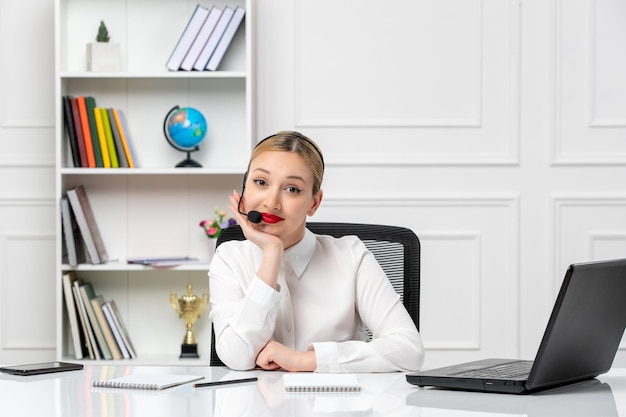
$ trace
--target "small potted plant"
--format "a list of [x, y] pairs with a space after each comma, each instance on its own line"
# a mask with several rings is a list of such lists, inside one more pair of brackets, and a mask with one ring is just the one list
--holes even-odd
[[108, 30], [104, 22], [101, 19], [96, 38], [96, 42], [92, 42], [87, 45], [87, 67], [89, 71], [98, 72], [115, 72], [120, 70], [120, 47], [119, 43], [111, 42]]

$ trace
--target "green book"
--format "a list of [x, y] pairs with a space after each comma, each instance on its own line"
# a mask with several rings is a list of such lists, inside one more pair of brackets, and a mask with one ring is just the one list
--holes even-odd
[[90, 282], [85, 282], [79, 289], [88, 316], [89, 322], [92, 328], [98, 345], [102, 354], [105, 359], [114, 359], [109, 348], [103, 331], [98, 321], [95, 311], [91, 302], [92, 299], [96, 298], [96, 295], [92, 285]]
[[106, 108], [101, 108], [102, 122], [107, 140], [106, 141], [108, 147], [110, 160], [111, 162], [111, 167], [115, 168], [119, 167], [117, 152], [112, 133], [108, 112]]
[[92, 140], [95, 159], [96, 167], [104, 167], [103, 163], [102, 152], [100, 147], [100, 143], [98, 131], [95, 118], [95, 101], [94, 97], [89, 96], [85, 97], [87, 114], [88, 118], [88, 122]]

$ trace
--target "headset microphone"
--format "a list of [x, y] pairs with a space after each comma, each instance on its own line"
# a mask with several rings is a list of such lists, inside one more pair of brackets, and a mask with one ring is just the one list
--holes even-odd
[[261, 223], [262, 219], [262, 215], [259, 211], [253, 210], [248, 212], [247, 214], [242, 212], [239, 209], [239, 213], [243, 215], [247, 216], [248, 220], [251, 222], [256, 224]]

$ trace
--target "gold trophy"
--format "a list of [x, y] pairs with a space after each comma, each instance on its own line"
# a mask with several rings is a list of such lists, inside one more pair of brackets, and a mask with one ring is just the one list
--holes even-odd
[[170, 302], [172, 307], [186, 323], [186, 331], [181, 348], [181, 353], [180, 358], [199, 358], [196, 339], [194, 334], [193, 327], [195, 321], [199, 318], [201, 313], [207, 308], [209, 301], [209, 294], [204, 292], [201, 299], [195, 296], [192, 292], [192, 284], [187, 284], [187, 293], [178, 300], [176, 293], [170, 293]]

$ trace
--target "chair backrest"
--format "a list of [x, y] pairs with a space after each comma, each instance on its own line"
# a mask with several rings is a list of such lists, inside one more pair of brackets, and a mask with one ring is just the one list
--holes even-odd
[[[357, 235], [374, 256], [391, 282], [419, 331], [420, 277], [420, 242], [414, 232], [407, 228], [395, 226], [347, 223], [319, 222], [309, 222], [306, 227], [316, 234], [338, 237], [349, 235]], [[217, 246], [226, 241], [233, 240], [246, 240], [239, 225], [235, 225], [224, 229], [218, 238]], [[211, 326], [211, 351], [210, 366], [220, 366], [224, 365], [217, 355], [215, 348], [215, 334]]]

